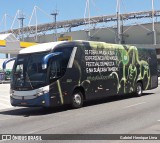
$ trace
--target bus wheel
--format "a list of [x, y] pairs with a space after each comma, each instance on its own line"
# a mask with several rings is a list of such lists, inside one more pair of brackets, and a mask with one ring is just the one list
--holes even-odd
[[142, 83], [138, 82], [136, 86], [136, 96], [140, 97], [141, 96], [143, 91], [142, 88]]
[[81, 108], [83, 104], [83, 96], [81, 92], [79, 91], [77, 91], [73, 93], [72, 98], [72, 107], [75, 108]]

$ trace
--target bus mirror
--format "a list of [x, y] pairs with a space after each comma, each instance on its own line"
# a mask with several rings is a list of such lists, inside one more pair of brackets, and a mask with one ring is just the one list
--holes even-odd
[[60, 55], [62, 53], [60, 52], [54, 52], [56, 53], [51, 53], [44, 56], [42, 62], [42, 69], [46, 69], [47, 68], [47, 64], [49, 60], [50, 59], [54, 57], [56, 57]]
[[7, 63], [12, 62], [10, 61], [15, 61], [16, 59], [16, 57], [9, 59], [4, 61], [2, 67], [3, 70], [7, 69], [6, 68]]

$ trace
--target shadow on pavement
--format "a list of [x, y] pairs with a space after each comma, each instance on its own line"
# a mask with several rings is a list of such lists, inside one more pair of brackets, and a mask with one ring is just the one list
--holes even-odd
[[22, 116], [27, 117], [32, 116], [36, 116], [43, 115], [52, 114], [54, 113], [66, 111], [72, 109], [72, 108], [67, 106], [63, 106], [61, 107], [46, 108], [38, 107], [23, 107], [13, 108], [7, 109], [7, 112], [6, 110], [2, 111], [0, 111], [0, 114], [7, 115]]
[[[132, 98], [140, 98], [140, 97], [136, 97], [136, 96], [132, 94], [128, 94], [126, 95], [120, 95], [112, 96], [100, 99], [91, 101], [87, 101], [85, 105], [84, 103], [84, 107], [96, 105], [101, 104], [112, 102], [114, 102], [122, 100], [126, 100]], [[143, 95], [141, 97], [151, 95], [155, 93], [143, 93]]]
[[[25, 117], [34, 116], [44, 115], [57, 113], [60, 112], [64, 112], [70, 110], [75, 110], [69, 105], [65, 105], [65, 106], [49, 108], [35, 107], [24, 107], [12, 108], [1, 111], [0, 110], [0, 114], [7, 115], [21, 116]], [[121, 95], [117, 96], [113, 96], [109, 97], [96, 100], [89, 101], [85, 102], [82, 108], [85, 107], [101, 104], [112, 102], [120, 101], [121, 100], [125, 100], [131, 98], [138, 98], [140, 97], [136, 97], [133, 95], [126, 95], [120, 96]], [[143, 93], [144, 94], [141, 96], [146, 96], [154, 94], [155, 93]]]

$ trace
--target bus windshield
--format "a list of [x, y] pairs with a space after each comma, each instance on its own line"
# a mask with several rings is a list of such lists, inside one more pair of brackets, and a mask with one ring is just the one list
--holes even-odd
[[45, 52], [42, 52], [44, 53], [35, 53], [22, 55], [18, 55], [18, 56], [13, 69], [13, 78], [12, 85], [14, 89], [19, 90], [30, 90], [34, 89], [39, 88], [46, 85], [47, 83], [47, 69], [42, 69], [42, 60], [45, 55], [49, 53]]

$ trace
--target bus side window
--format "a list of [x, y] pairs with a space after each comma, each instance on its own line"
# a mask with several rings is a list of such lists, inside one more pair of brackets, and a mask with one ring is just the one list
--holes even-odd
[[66, 70], [70, 57], [73, 49], [73, 47], [60, 47], [62, 48], [58, 48], [53, 52], [62, 52], [61, 59], [62, 59], [61, 62], [61, 70], [62, 74], [64, 74]]
[[58, 66], [57, 61], [53, 61], [51, 62], [50, 73], [50, 80], [53, 80], [57, 78]]

